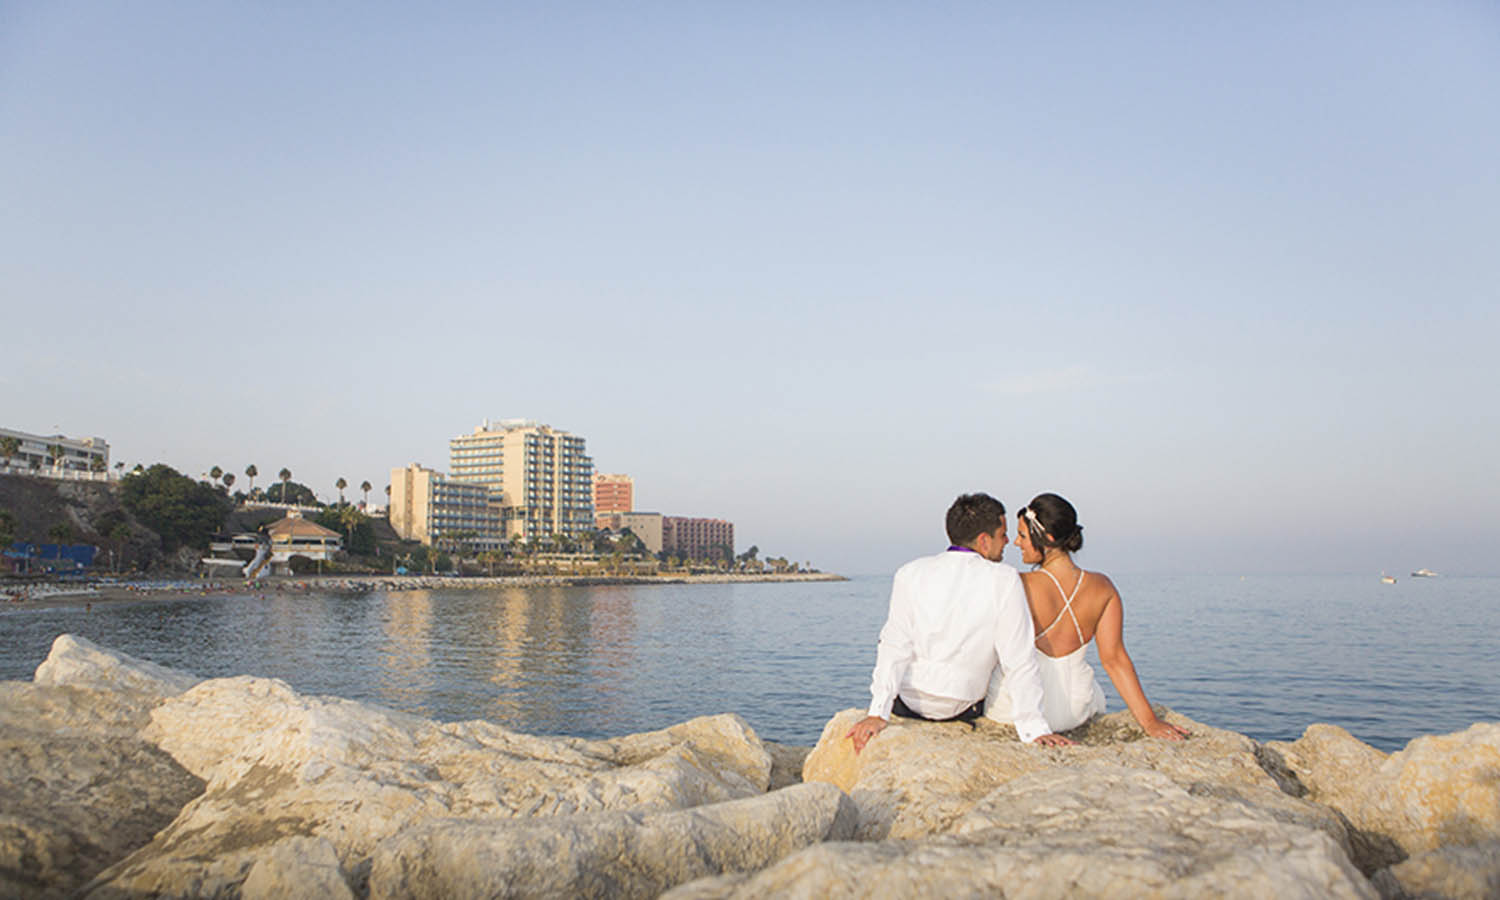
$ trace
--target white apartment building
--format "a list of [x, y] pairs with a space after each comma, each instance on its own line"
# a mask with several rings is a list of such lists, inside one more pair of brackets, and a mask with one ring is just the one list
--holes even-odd
[[[61, 435], [43, 436], [0, 427], [0, 473], [29, 474], [47, 477], [106, 479], [109, 465], [109, 446], [103, 438], [68, 438]], [[10, 450], [13, 441], [15, 449]]]
[[425, 545], [461, 543], [464, 549], [478, 551], [498, 548], [502, 540], [501, 515], [490, 503], [490, 493], [484, 486], [455, 480], [440, 472], [414, 464], [391, 471], [391, 495], [388, 518], [393, 529], [402, 539], [419, 541]]
[[586, 452], [585, 438], [529, 420], [511, 419], [484, 423], [469, 434], [456, 437], [450, 441], [450, 470], [452, 479], [487, 487], [491, 504], [499, 511], [505, 536], [541, 540], [554, 533], [571, 536], [593, 529], [593, 462]]

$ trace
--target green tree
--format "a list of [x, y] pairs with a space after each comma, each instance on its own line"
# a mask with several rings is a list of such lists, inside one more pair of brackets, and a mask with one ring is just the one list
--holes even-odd
[[346, 480], [341, 476], [336, 480], [335, 485], [336, 488], [339, 492], [339, 505], [345, 505], [344, 491], [348, 484]]
[[47, 447], [48, 460], [55, 470], [61, 470], [61, 464], [65, 454], [65, 448], [60, 444], [52, 444]]
[[61, 544], [69, 544], [73, 541], [74, 531], [72, 527], [69, 523], [62, 521], [54, 524], [47, 530], [47, 535], [54, 543]]
[[209, 472], [210, 480], [216, 482], [221, 478], [223, 471], [220, 466], [214, 465]]
[[12, 460], [19, 452], [21, 444], [20, 440], [13, 436], [0, 437], [0, 456], [4, 456], [8, 467]]
[[289, 502], [284, 499], [288, 494], [286, 486], [291, 479], [292, 475], [289, 469], [284, 467], [278, 472], [278, 477], [282, 483], [283, 489], [281, 493], [283, 498], [280, 502]]
[[366, 480], [361, 483], [360, 488], [364, 497], [364, 505], [367, 510], [368, 508], [368, 493], [372, 490], [372, 486], [370, 482]]
[[89, 471], [97, 473], [106, 471], [107, 465], [103, 459], [99, 457], [94, 457], [90, 460], [89, 467]]
[[377, 544], [373, 526], [367, 516], [352, 505], [326, 507], [318, 513], [314, 521], [326, 528], [341, 531], [345, 534], [345, 549], [352, 555], [371, 556], [376, 554]]
[[236, 479], [235, 475], [230, 472], [226, 472], [220, 477], [225, 487], [226, 492], [231, 489]]
[[303, 484], [293, 481], [287, 481], [274, 484], [267, 490], [263, 492], [264, 497], [271, 502], [295, 504], [309, 506], [318, 506], [319, 504], [313, 491]]
[[254, 495], [254, 480], [258, 473], [257, 467], [251, 463], [245, 470], [245, 474], [249, 480], [247, 489], [250, 495]]
[[120, 494], [123, 505], [141, 522], [161, 536], [164, 551], [171, 552], [182, 546], [206, 548], [211, 535], [220, 529], [232, 507], [231, 501], [217, 490], [186, 476], [163, 464], [156, 464], [148, 469], [127, 476], [121, 481]]
[[16, 520], [8, 511], [0, 510], [0, 549], [8, 548], [16, 541]]
[[110, 543], [112, 561], [114, 570], [118, 572], [120, 563], [123, 559], [125, 547], [128, 543], [132, 535], [131, 527], [123, 521], [113, 526], [107, 534], [107, 538]]

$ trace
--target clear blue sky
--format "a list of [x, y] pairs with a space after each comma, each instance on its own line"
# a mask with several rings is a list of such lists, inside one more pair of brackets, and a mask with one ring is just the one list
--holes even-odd
[[336, 477], [385, 486], [390, 468], [416, 461], [446, 469], [448, 440], [488, 418], [529, 417], [584, 435], [599, 470], [633, 474], [641, 508], [735, 520], [739, 542], [850, 573], [877, 573], [943, 545], [941, 514], [957, 491], [986, 488], [1013, 509], [1044, 489], [1073, 498], [1088, 529], [1084, 563], [1115, 572], [1500, 572], [1500, 363], [1500, 9], [1493, 2], [993, 5], [825, 4], [237, 4], [13, 2], [0, 6], [0, 286], [4, 308], [0, 425], [108, 439], [116, 460], [271, 473], [283, 467], [330, 499]]

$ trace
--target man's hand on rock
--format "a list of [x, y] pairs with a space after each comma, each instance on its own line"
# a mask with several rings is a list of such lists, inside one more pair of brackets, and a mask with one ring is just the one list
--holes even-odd
[[851, 739], [856, 753], [861, 752], [868, 741], [885, 728], [888, 724], [886, 720], [876, 716], [869, 716], [854, 725], [845, 736]]
[[1035, 739], [1034, 743], [1042, 746], [1055, 747], [1073, 746], [1075, 742], [1061, 735], [1053, 733], [1049, 733], [1040, 736]]

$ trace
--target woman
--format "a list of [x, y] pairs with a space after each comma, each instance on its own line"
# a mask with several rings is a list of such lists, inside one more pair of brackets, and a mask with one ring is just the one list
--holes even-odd
[[[1071, 555], [1082, 548], [1082, 533], [1074, 507], [1060, 495], [1041, 493], [1018, 513], [1016, 545], [1021, 549], [1023, 561], [1037, 568], [1021, 575], [1036, 632], [1035, 642], [1044, 693], [1043, 713], [1054, 730], [1060, 732], [1076, 727], [1105, 709], [1104, 695], [1085, 656], [1089, 639], [1097, 640], [1099, 659], [1118, 693], [1148, 736], [1181, 741], [1189, 732], [1158, 719], [1147, 700], [1132, 662], [1123, 644], [1123, 603], [1109, 578], [1101, 573], [1086, 572], [1074, 563]], [[1001, 722], [1011, 721], [1009, 696], [1004, 675], [998, 668], [992, 678], [985, 706], [986, 716]]]

